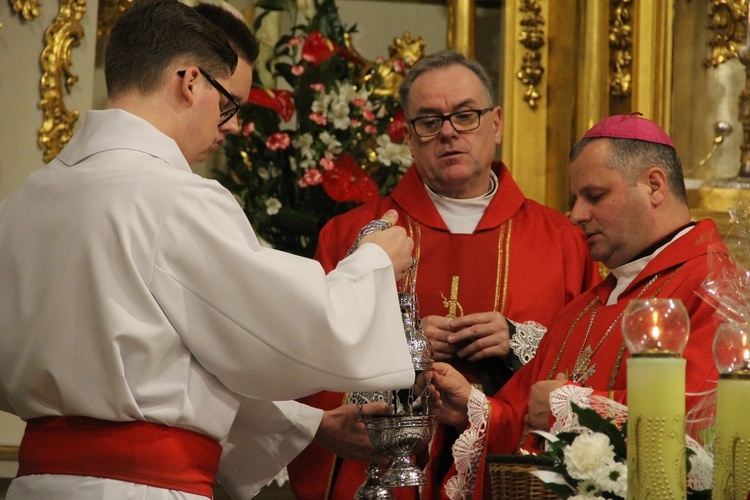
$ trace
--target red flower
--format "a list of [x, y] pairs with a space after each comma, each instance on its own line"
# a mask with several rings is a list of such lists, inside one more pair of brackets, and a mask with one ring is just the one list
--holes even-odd
[[363, 203], [377, 198], [378, 194], [378, 186], [369, 174], [362, 168], [358, 164], [351, 154], [346, 153], [334, 160], [335, 167], [323, 173], [323, 177], [322, 184], [325, 191], [332, 200], [339, 202], [350, 202]]
[[315, 66], [317, 66], [332, 57], [335, 51], [335, 47], [333, 43], [322, 35], [319, 31], [312, 31], [306, 39], [302, 47], [301, 58]]
[[301, 188], [309, 187], [310, 186], [320, 184], [323, 179], [323, 175], [321, 173], [319, 169], [312, 168], [305, 172], [302, 178], [299, 179], [298, 184]]
[[291, 143], [291, 139], [287, 133], [279, 132], [275, 132], [270, 136], [266, 142], [266, 147], [270, 150], [274, 151], [287, 149]]
[[293, 98], [293, 92], [287, 90], [258, 88], [252, 88], [248, 97], [248, 102], [274, 110], [285, 122], [289, 122], [295, 113]]
[[405, 116], [403, 110], [399, 108], [392, 120], [389, 124], [387, 128], [387, 132], [389, 136], [392, 143], [398, 144], [402, 144], [405, 139], [405, 133], [404, 129], [405, 121]]

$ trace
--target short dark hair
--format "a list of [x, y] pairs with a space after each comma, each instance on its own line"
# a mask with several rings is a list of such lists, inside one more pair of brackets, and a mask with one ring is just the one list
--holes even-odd
[[237, 56], [223, 32], [190, 7], [176, 0], [140, 0], [122, 15], [111, 31], [105, 55], [105, 79], [109, 98], [116, 97], [127, 91], [137, 89], [144, 94], [152, 93], [163, 85], [166, 69], [178, 59], [184, 59], [213, 75], [230, 76], [236, 68]]
[[569, 155], [569, 162], [571, 162], [592, 142], [600, 140], [608, 140], [610, 145], [610, 156], [606, 167], [619, 171], [628, 186], [635, 186], [640, 175], [651, 166], [657, 166], [665, 172], [669, 188], [678, 199], [687, 204], [687, 197], [682, 166], [675, 149], [668, 145], [632, 139], [591, 137], [580, 140], [572, 148]]
[[472, 71], [479, 79], [485, 90], [490, 106], [494, 104], [494, 94], [491, 81], [487, 73], [481, 64], [474, 60], [468, 58], [464, 55], [458, 52], [451, 50], [442, 50], [426, 56], [417, 61], [414, 65], [407, 73], [399, 89], [399, 94], [402, 108], [408, 112], [408, 104], [410, 89], [416, 79], [426, 72], [436, 69], [448, 67], [454, 65], [460, 65], [465, 67]]
[[249, 64], [253, 64], [257, 60], [260, 50], [259, 42], [246, 23], [231, 12], [225, 8], [215, 5], [204, 3], [200, 3], [194, 7], [197, 12], [222, 30], [229, 40], [230, 43], [240, 58], [244, 60]]

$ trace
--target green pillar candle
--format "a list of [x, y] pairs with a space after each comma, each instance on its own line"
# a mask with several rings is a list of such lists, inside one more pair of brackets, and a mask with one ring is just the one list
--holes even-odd
[[714, 447], [714, 461], [712, 498], [716, 500], [727, 500], [746, 499], [750, 490], [750, 424], [748, 424], [748, 403], [750, 399], [750, 375], [740, 375], [722, 374], [717, 386], [717, 408]]
[[750, 428], [747, 417], [747, 406], [750, 399], [750, 331], [747, 324], [736, 322], [725, 322], [718, 327], [713, 341], [713, 354], [720, 376], [717, 386], [717, 407], [714, 443], [714, 463], [712, 493], [712, 498], [716, 500], [747, 499], [750, 492]]
[[687, 498], [685, 428], [685, 403], [686, 361], [681, 356], [689, 336], [689, 317], [680, 300], [655, 298], [631, 301], [625, 311], [622, 325], [625, 342], [631, 354], [627, 362], [628, 419], [627, 423], [628, 499], [663, 499], [678, 500]]
[[646, 355], [633, 357], [627, 360], [628, 412], [627, 430], [628, 486], [628, 499], [685, 499], [687, 495], [686, 484], [685, 413], [685, 372], [686, 362], [683, 358]]

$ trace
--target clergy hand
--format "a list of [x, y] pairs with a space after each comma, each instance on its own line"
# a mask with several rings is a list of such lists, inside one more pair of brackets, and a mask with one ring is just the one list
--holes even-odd
[[392, 263], [396, 280], [402, 279], [406, 274], [413, 263], [412, 254], [414, 243], [411, 237], [407, 236], [406, 231], [403, 227], [395, 226], [398, 217], [398, 213], [392, 209], [387, 211], [381, 218], [387, 221], [391, 224], [390, 228], [380, 231], [375, 232], [362, 238], [360, 244], [368, 242], [377, 244], [386, 252]]
[[[365, 462], [374, 462], [382, 466], [390, 464], [391, 458], [377, 452], [371, 443], [364, 424], [359, 418], [359, 407], [351, 404], [341, 406], [332, 410], [324, 412], [322, 420], [314, 439], [315, 443], [342, 458], [358, 460]], [[362, 412], [367, 415], [387, 415], [393, 412], [385, 403], [376, 402], [362, 405]]]
[[551, 392], [564, 385], [568, 381], [566, 376], [562, 372], [553, 380], [547, 380], [538, 382], [532, 385], [528, 407], [528, 412], [525, 418], [525, 423], [533, 429], [549, 431], [549, 419], [550, 411], [549, 396]]
[[433, 369], [432, 387], [433, 391], [430, 398], [430, 411], [435, 415], [438, 422], [463, 430], [469, 425], [468, 416], [468, 400], [471, 393], [471, 385], [464, 376], [449, 364], [440, 362], [435, 362]]
[[486, 312], [466, 315], [452, 319], [449, 324], [449, 328], [453, 333], [448, 335], [445, 340], [458, 348], [456, 354], [459, 358], [463, 358], [473, 362], [492, 357], [505, 358], [510, 351], [510, 335], [507, 321], [503, 315], [497, 312]]
[[463, 346], [448, 342], [447, 338], [455, 333], [450, 328], [450, 320], [442, 316], [431, 315], [423, 317], [420, 324], [424, 334], [430, 341], [433, 351], [433, 357], [435, 361], [448, 361], [455, 357], [457, 352]]

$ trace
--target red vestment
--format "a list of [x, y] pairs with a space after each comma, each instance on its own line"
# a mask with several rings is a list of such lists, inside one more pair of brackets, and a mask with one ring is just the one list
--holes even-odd
[[[321, 231], [316, 256], [328, 272], [343, 258], [362, 227], [370, 221], [381, 217], [388, 209], [395, 208], [399, 214], [398, 224], [406, 228], [415, 241], [416, 273], [416, 290], [421, 318], [428, 315], [456, 316], [497, 310], [515, 322], [535, 321], [549, 327], [556, 313], [577, 296], [600, 281], [597, 264], [592, 261], [582, 231], [570, 223], [563, 214], [525, 198], [505, 166], [497, 161], [492, 167], [498, 178], [497, 191], [473, 234], [451, 234], [434, 206], [416, 169], [411, 167], [389, 197], [371, 202], [333, 219]], [[339, 459], [313, 443], [288, 466], [291, 486], [298, 499], [318, 500], [325, 498], [352, 500], [356, 489], [364, 482], [366, 463]], [[319, 408], [330, 409], [341, 406], [344, 394], [325, 392], [305, 398], [303, 402]], [[477, 380], [477, 370], [472, 362], [453, 363], [473, 381]], [[410, 488], [395, 488], [392, 493], [399, 499], [414, 498], [417, 492]], [[334, 468], [337, 472], [335, 481], [331, 481]]]
[[[526, 435], [524, 422], [532, 385], [538, 381], [551, 379], [561, 372], [571, 375], [580, 352], [587, 346], [596, 347], [605, 338], [591, 358], [589, 366], [595, 365], [595, 371], [584, 384], [594, 389], [595, 393], [627, 405], [626, 379], [627, 375], [625, 360], [630, 356], [622, 341], [621, 316], [628, 303], [635, 298], [665, 297], [680, 299], [689, 313], [691, 330], [688, 343], [683, 355], [687, 362], [686, 373], [686, 393], [697, 393], [712, 389], [719, 376], [712, 357], [712, 343], [717, 325], [714, 307], [696, 295], [708, 273], [708, 252], [729, 254], [712, 220], [702, 220], [690, 231], [670, 244], [649, 263], [621, 294], [617, 302], [606, 306], [607, 299], [617, 283], [612, 274], [597, 287], [581, 295], [563, 309], [555, 320], [540, 344], [534, 359], [519, 370], [495, 396], [488, 398], [490, 406], [485, 447], [479, 469], [473, 498], [491, 498], [491, 485], [485, 462], [487, 453], [511, 454], [516, 452], [524, 435], [523, 447], [528, 450], [534, 450], [533, 435]], [[696, 401], [689, 398], [685, 402], [688, 411]], [[589, 324], [594, 310], [596, 315], [590, 329]], [[604, 334], [614, 325], [609, 334]]]

